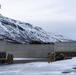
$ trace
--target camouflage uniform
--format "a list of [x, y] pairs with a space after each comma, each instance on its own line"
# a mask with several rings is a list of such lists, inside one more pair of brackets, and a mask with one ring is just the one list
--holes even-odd
[[62, 60], [66, 59], [65, 58], [65, 55], [64, 54], [60, 54], [61, 61]]
[[53, 62], [55, 60], [54, 53], [53, 51], [51, 54], [51, 62]]
[[14, 63], [13, 62], [13, 55], [12, 54], [8, 54], [7, 59], [8, 64]]
[[7, 59], [7, 63], [10, 64], [10, 54], [8, 53]]
[[11, 63], [13, 63], [13, 55], [11, 53]]
[[51, 63], [55, 60], [55, 59], [54, 55], [55, 57], [54, 52], [50, 53], [48, 53], [48, 63], [52, 62]]
[[52, 62], [51, 61], [51, 55], [52, 54], [48, 53], [48, 63]]

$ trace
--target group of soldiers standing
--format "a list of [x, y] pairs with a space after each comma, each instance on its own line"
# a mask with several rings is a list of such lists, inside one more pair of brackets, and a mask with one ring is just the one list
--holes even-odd
[[57, 57], [56, 57], [54, 52], [50, 53], [48, 53], [48, 63], [50, 63], [51, 61], [51, 63], [56, 60], [61, 60], [65, 59], [65, 55], [63, 54], [61, 54]]

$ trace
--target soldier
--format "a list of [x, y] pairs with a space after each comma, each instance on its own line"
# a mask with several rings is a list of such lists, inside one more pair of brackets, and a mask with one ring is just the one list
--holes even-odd
[[53, 51], [52, 53], [48, 53], [48, 63], [50, 63], [51, 61], [51, 63], [55, 60], [54, 53]]
[[13, 55], [8, 53], [7, 60], [8, 64], [12, 64], [13, 62]]
[[51, 61], [51, 55], [52, 54], [48, 53], [48, 63], [52, 62]]
[[55, 60], [54, 53], [53, 51], [51, 54], [51, 63]]
[[61, 60], [64, 60], [65, 59], [65, 55], [61, 53], [60, 56]]
[[10, 64], [10, 54], [8, 53], [7, 59], [7, 63]]
[[13, 63], [13, 54], [11, 54], [11, 63]]

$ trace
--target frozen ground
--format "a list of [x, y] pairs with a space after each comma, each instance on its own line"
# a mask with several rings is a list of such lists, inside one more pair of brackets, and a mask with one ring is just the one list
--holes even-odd
[[39, 62], [25, 63], [18, 64], [6, 65], [0, 65], [0, 75], [76, 75], [76, 58], [74, 58], [72, 59], [67, 60], [52, 62], [54, 63], [43, 62]]

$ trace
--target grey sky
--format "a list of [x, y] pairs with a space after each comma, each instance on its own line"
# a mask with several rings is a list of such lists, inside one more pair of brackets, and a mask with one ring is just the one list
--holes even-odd
[[76, 40], [76, 31], [75, 33], [76, 29], [75, 30], [76, 26], [76, 0], [0, 0], [0, 4], [2, 5], [2, 9], [0, 11], [1, 14], [8, 17], [23, 21], [28, 22], [34, 25], [35, 26], [39, 26], [43, 28], [45, 30], [49, 32], [58, 33], [56, 34], [61, 34], [68, 37]]

